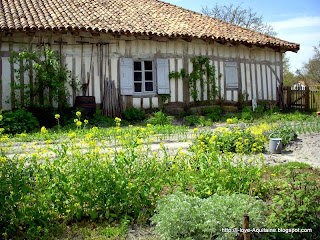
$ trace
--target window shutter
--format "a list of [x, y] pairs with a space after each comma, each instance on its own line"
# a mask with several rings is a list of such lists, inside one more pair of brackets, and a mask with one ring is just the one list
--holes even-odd
[[133, 69], [133, 59], [129, 58], [121, 58], [120, 61], [120, 83], [121, 95], [133, 95], [134, 88]]
[[238, 88], [239, 84], [238, 75], [237, 63], [235, 62], [225, 62], [225, 74], [226, 84], [226, 88]]
[[157, 74], [157, 78], [158, 94], [170, 94], [169, 79], [169, 68], [168, 59], [157, 59], [156, 62]]

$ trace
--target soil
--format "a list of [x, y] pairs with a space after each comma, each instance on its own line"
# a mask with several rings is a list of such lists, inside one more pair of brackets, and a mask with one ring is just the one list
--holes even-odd
[[295, 141], [292, 141], [283, 149], [281, 154], [272, 154], [268, 152], [264, 154], [266, 162], [270, 164], [275, 164], [291, 162], [301, 162], [309, 164], [313, 167], [320, 168], [320, 133], [312, 133], [314, 134], [299, 135]]

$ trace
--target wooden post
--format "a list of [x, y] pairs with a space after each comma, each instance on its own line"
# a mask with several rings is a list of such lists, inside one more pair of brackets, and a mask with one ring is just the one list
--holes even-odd
[[309, 88], [307, 85], [305, 88], [305, 110], [308, 111], [309, 111], [310, 107], [309, 102], [310, 104], [309, 92]]
[[287, 88], [287, 107], [289, 111], [291, 107], [291, 87], [290, 86], [285, 88]]
[[[242, 224], [242, 229], [249, 229], [249, 216], [246, 214], [243, 215]], [[250, 232], [248, 232], [244, 231], [243, 234], [244, 240], [251, 240], [251, 237]]]

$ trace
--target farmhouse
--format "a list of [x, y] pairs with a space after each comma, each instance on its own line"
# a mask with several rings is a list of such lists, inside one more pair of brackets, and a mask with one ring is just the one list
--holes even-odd
[[[207, 16], [156, 0], [59, 0], [0, 0], [0, 108], [5, 109], [15, 108], [14, 103], [6, 100], [19, 96], [10, 86], [16, 81], [15, 64], [8, 61], [12, 51], [33, 50], [47, 45], [61, 54], [63, 64], [67, 65], [73, 76], [86, 86], [85, 95], [94, 96], [97, 104], [103, 103], [109, 108], [120, 107], [124, 109], [132, 106], [145, 109], [158, 107], [166, 100], [169, 106], [186, 107], [196, 103], [205, 104], [210, 100], [210, 89], [213, 83], [208, 81], [205, 74], [190, 87], [187, 78], [178, 75], [169, 79], [169, 72], [180, 72], [183, 68], [186, 74], [190, 74], [194, 67], [191, 60], [200, 56], [207, 58], [215, 70], [215, 83], [218, 93], [214, 98], [229, 102], [237, 102], [241, 93], [250, 99], [277, 101], [279, 96], [279, 87], [283, 80], [282, 54], [287, 51], [298, 52], [299, 45], [233, 25]], [[20, 78], [21, 84], [32, 84], [34, 80], [31, 73], [26, 73]], [[75, 97], [83, 93], [69, 87], [71, 93], [70, 104], [74, 104]], [[197, 99], [190, 93], [192, 89], [196, 91]], [[168, 99], [162, 98], [167, 95]]]

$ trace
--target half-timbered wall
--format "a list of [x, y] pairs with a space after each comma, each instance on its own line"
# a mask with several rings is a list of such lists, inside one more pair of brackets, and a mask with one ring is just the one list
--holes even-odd
[[[20, 95], [11, 90], [10, 84], [15, 80], [14, 65], [8, 62], [12, 50], [19, 51], [26, 49], [35, 50], [40, 44], [50, 44], [52, 49], [62, 52], [62, 61], [70, 70], [73, 76], [83, 83], [87, 83], [90, 78], [88, 94], [95, 96], [97, 104], [102, 102], [105, 79], [114, 80], [116, 87], [120, 88], [120, 58], [149, 59], [154, 60], [158, 58], [168, 58], [169, 72], [185, 69], [187, 73], [192, 72], [192, 65], [190, 59], [201, 55], [210, 59], [211, 64], [215, 67], [218, 87], [220, 96], [226, 101], [237, 102], [239, 92], [248, 94], [248, 100], [254, 99], [263, 100], [277, 100], [277, 87], [282, 80], [282, 54], [270, 48], [247, 47], [243, 45], [221, 44], [214, 42], [209, 43], [201, 40], [191, 40], [144, 37], [125, 36], [106, 34], [95, 35], [88, 33], [46, 33], [14, 33], [10, 34], [0, 33], [0, 75], [1, 79], [0, 90], [0, 109], [10, 109], [15, 106], [7, 100]], [[170, 93], [169, 104], [183, 106], [194, 101], [189, 94], [188, 84], [181, 79], [169, 79]], [[138, 108], [147, 108], [158, 107], [161, 102], [161, 98], [155, 94], [151, 96], [122, 96], [125, 107], [134, 106]], [[239, 85], [237, 89], [226, 89], [226, 72], [225, 62], [235, 62], [238, 70]], [[207, 85], [200, 89], [200, 81], [196, 84], [199, 94], [199, 100], [208, 100]], [[28, 84], [34, 81], [32, 74], [27, 73], [21, 78], [23, 83]], [[74, 103], [75, 96], [82, 94], [69, 88], [71, 95], [70, 104]], [[221, 78], [217, 78], [221, 73]]]

